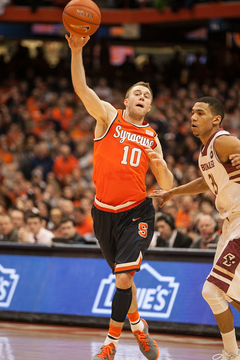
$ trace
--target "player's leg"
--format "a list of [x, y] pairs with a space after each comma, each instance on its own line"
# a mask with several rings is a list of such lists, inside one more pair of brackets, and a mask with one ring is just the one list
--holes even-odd
[[220, 331], [223, 342], [223, 346], [224, 348], [223, 353], [224, 359], [232, 359], [240, 360], [240, 355], [237, 344], [234, 326], [232, 313], [227, 301], [225, 293], [216, 286], [210, 282], [206, 281], [203, 287], [202, 295], [209, 305], [212, 311], [215, 318]]
[[[159, 354], [159, 350], [157, 345], [155, 341], [151, 338], [148, 332], [148, 326], [145, 320], [140, 318], [138, 310], [137, 299], [137, 290], [133, 278], [134, 272], [127, 272], [129, 273], [116, 274], [116, 291], [113, 299], [112, 306], [112, 312], [109, 329], [108, 335], [104, 343], [106, 345], [113, 343], [116, 350], [118, 342], [126, 316], [127, 314], [130, 321], [131, 329], [138, 342], [141, 351], [145, 357], [149, 360], [154, 360], [158, 359]], [[128, 296], [130, 293], [131, 290], [131, 303]]]
[[232, 265], [237, 265], [235, 259], [233, 262], [228, 256], [228, 254], [234, 254], [236, 250], [234, 241], [226, 242], [226, 243], [219, 241], [215, 255], [213, 267], [203, 287], [202, 295], [209, 305], [213, 313], [220, 331], [223, 342], [223, 356], [228, 359], [228, 354], [232, 354], [232, 359], [240, 359], [235, 332], [233, 315], [228, 303], [233, 301], [226, 293], [234, 286], [234, 278], [237, 272], [237, 266], [232, 269]]
[[[132, 265], [133, 263], [137, 264], [137, 260], [143, 257], [151, 242], [154, 230], [154, 225], [155, 213], [151, 199], [147, 199], [137, 207], [133, 209], [129, 217], [130, 224], [126, 230], [126, 234], [131, 234], [131, 242], [127, 242], [131, 248], [125, 253], [133, 255], [134, 253], [134, 258], [129, 258], [127, 262]], [[137, 290], [133, 281], [132, 290], [132, 302], [128, 312], [128, 316], [130, 323], [131, 329], [138, 342], [140, 350], [147, 359], [152, 360], [156, 360], [160, 354], [156, 343], [150, 336], [148, 332], [148, 325], [144, 319], [140, 319], [137, 301]], [[140, 262], [136, 268], [131, 271], [132, 277], [136, 271], [140, 270]], [[137, 219], [137, 221], [133, 220], [131, 219]]]
[[[137, 307], [136, 288], [133, 284], [133, 275], [135, 271], [139, 272], [143, 254], [148, 247], [151, 241], [154, 229], [154, 209], [151, 203], [151, 198], [126, 213], [113, 215], [103, 215], [106, 217], [111, 216], [111, 225], [115, 217], [117, 217], [116, 221], [117, 225], [114, 232], [116, 235], [121, 234], [118, 238], [116, 244], [115, 263], [114, 261], [113, 271], [116, 276], [116, 291], [112, 303], [112, 313], [109, 326], [109, 331], [103, 346], [98, 354], [92, 360], [104, 359], [109, 360], [114, 358], [119, 337], [127, 314], [131, 308], [130, 314], [133, 314], [139, 318]], [[158, 349], [157, 345], [149, 336], [147, 323], [142, 319], [139, 324], [143, 330], [136, 330], [134, 334], [137, 338], [142, 353], [150, 360], [156, 360], [158, 357]], [[98, 239], [103, 237], [103, 241], [99, 242], [103, 253], [110, 266], [113, 261], [108, 254], [110, 248], [106, 243], [106, 237], [98, 235]], [[105, 226], [107, 222], [101, 221]], [[139, 218], [139, 221], [131, 220]], [[134, 270], [132, 267], [134, 263]]]
[[112, 311], [109, 328], [108, 334], [105, 340], [104, 344], [107, 345], [113, 343], [116, 349], [117, 348], [119, 339], [126, 317], [128, 311], [131, 305], [132, 301], [132, 288], [133, 280], [132, 276], [128, 273], [121, 273], [116, 275], [116, 290], [113, 298], [112, 305]]
[[[114, 227], [114, 217], [112, 213], [105, 212], [100, 210], [93, 206], [92, 211], [92, 215], [94, 222], [94, 230], [103, 254], [111, 269], [112, 269], [115, 261], [115, 250], [116, 246], [114, 244], [115, 238], [114, 240], [112, 236], [112, 232]], [[107, 336], [106, 340], [98, 353], [91, 360], [113, 360], [116, 353], [116, 348], [114, 344], [114, 338], [119, 338], [120, 334], [123, 324], [115, 324], [110, 320], [109, 328], [109, 332], [113, 339]]]
[[[108, 334], [100, 351], [93, 359], [94, 360], [104, 359], [107, 360], [113, 359], [117, 349], [118, 343], [127, 313], [131, 305], [132, 301], [132, 293], [133, 277], [127, 272], [123, 273], [116, 274], [116, 290], [113, 298], [112, 305], [112, 312], [110, 320]], [[133, 301], [136, 302], [136, 300]]]
[[148, 326], [147, 322], [143, 319], [140, 318], [138, 310], [137, 299], [137, 290], [135, 285], [133, 282], [132, 289], [132, 302], [128, 312], [128, 316], [130, 323], [131, 329], [138, 342], [140, 350], [146, 358], [150, 360], [154, 360], [158, 359], [159, 355], [159, 350], [157, 344], [150, 336], [148, 330]]
[[240, 303], [238, 303], [235, 301], [231, 299], [229, 299], [229, 301], [234, 308], [238, 311], [240, 312]]
[[[237, 219], [225, 220], [223, 226], [223, 232], [218, 243], [214, 259], [213, 267], [203, 287], [203, 297], [208, 303], [213, 313], [219, 328], [223, 342], [224, 349], [222, 357], [228, 359], [240, 359], [240, 356], [237, 344], [235, 332], [233, 315], [229, 306], [230, 301], [233, 306], [238, 304], [232, 301], [234, 297], [238, 301], [240, 300], [239, 281], [239, 262], [238, 258], [239, 248], [239, 222], [236, 216]], [[237, 240], [229, 240], [233, 232], [236, 236]], [[238, 311], [240, 308], [238, 305]]]

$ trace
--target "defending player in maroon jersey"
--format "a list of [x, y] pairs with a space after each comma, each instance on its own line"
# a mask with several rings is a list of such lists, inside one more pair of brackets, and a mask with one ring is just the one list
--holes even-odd
[[175, 195], [198, 194], [210, 189], [216, 196], [215, 204], [220, 216], [224, 220], [222, 232], [218, 243], [213, 266], [211, 271], [203, 287], [202, 293], [204, 298], [208, 303], [214, 315], [221, 333], [223, 341], [224, 349], [221, 354], [214, 355], [213, 359], [232, 360], [240, 360], [240, 350], [238, 349], [233, 322], [233, 316], [228, 303], [231, 303], [236, 309], [240, 311], [240, 212], [240, 140], [233, 136], [228, 132], [220, 128], [224, 115], [224, 108], [222, 103], [218, 99], [206, 96], [197, 100], [192, 109], [191, 128], [194, 135], [202, 140], [202, 146], [199, 157], [199, 167], [203, 176], [186, 184], [172, 189], [168, 192], [164, 191], [155, 191], [151, 196], [160, 198], [163, 205]]

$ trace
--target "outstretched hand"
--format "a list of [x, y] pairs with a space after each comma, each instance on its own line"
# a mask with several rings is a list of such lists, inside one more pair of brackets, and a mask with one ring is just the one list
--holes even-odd
[[170, 191], [160, 190], [153, 190], [153, 191], [149, 196], [153, 198], [158, 198], [159, 200], [159, 206], [161, 207], [173, 197], [173, 196]]
[[72, 51], [76, 51], [82, 49], [86, 44], [89, 41], [90, 37], [90, 36], [83, 37], [79, 37], [72, 34], [69, 35], [71, 36], [65, 35], [66, 40], [67, 38], [68, 44], [69, 46]]

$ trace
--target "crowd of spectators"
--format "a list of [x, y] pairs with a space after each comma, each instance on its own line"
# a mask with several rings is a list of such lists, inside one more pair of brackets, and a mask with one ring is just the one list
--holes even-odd
[[[96, 240], [94, 234], [91, 216], [91, 209], [95, 194], [95, 187], [92, 181], [93, 135], [95, 120], [89, 116], [81, 102], [73, 91], [70, 75], [70, 61], [61, 62], [55, 68], [51, 68], [40, 54], [36, 59], [30, 59], [21, 47], [8, 64], [0, 57], [1, 72], [0, 79], [0, 236], [2, 241], [28, 242], [42, 242], [35, 239], [30, 227], [31, 217], [40, 216], [42, 227], [53, 234], [48, 245], [61, 240], [66, 243], [95, 244]], [[125, 92], [130, 85], [139, 80], [149, 81], [153, 89], [154, 95], [153, 105], [147, 120], [158, 134], [167, 163], [174, 175], [174, 185], [183, 184], [200, 176], [197, 163], [200, 146], [199, 140], [192, 136], [190, 129], [191, 106], [202, 95], [210, 95], [218, 98], [224, 102], [226, 114], [223, 127], [234, 135], [239, 136], [240, 128], [240, 65], [239, 54], [229, 53], [231, 66], [224, 64], [221, 69], [197, 62], [187, 69], [177, 57], [160, 68], [150, 60], [139, 69], [128, 58], [122, 66], [114, 67], [104, 60], [96, 69], [89, 58], [85, 58], [87, 79], [89, 84], [101, 98], [112, 103], [116, 108], [122, 108]], [[174, 229], [191, 238], [190, 247], [198, 240], [199, 247], [205, 248], [207, 240], [199, 241], [200, 236], [204, 237], [199, 227], [200, 218], [207, 214], [216, 224], [214, 232], [221, 233], [221, 221], [218, 217], [214, 204], [214, 196], [210, 191], [200, 195], [175, 197], [160, 210], [157, 199], [153, 199], [158, 218], [164, 212], [174, 217]], [[158, 186], [150, 169], [145, 180], [148, 194]], [[163, 243], [158, 239], [152, 246]], [[25, 66], [23, 71], [22, 65], [24, 61]]]

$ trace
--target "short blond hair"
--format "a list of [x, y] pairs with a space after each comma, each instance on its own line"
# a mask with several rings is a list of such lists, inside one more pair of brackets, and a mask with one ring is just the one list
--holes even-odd
[[149, 83], [147, 81], [147, 83], [143, 81], [139, 81], [141, 82], [138, 82], [134, 84], [128, 89], [126, 93], [125, 98], [128, 98], [129, 96], [130, 91], [135, 87], [138, 86], [142, 86], [146, 87], [150, 92], [153, 100], [153, 93]]

